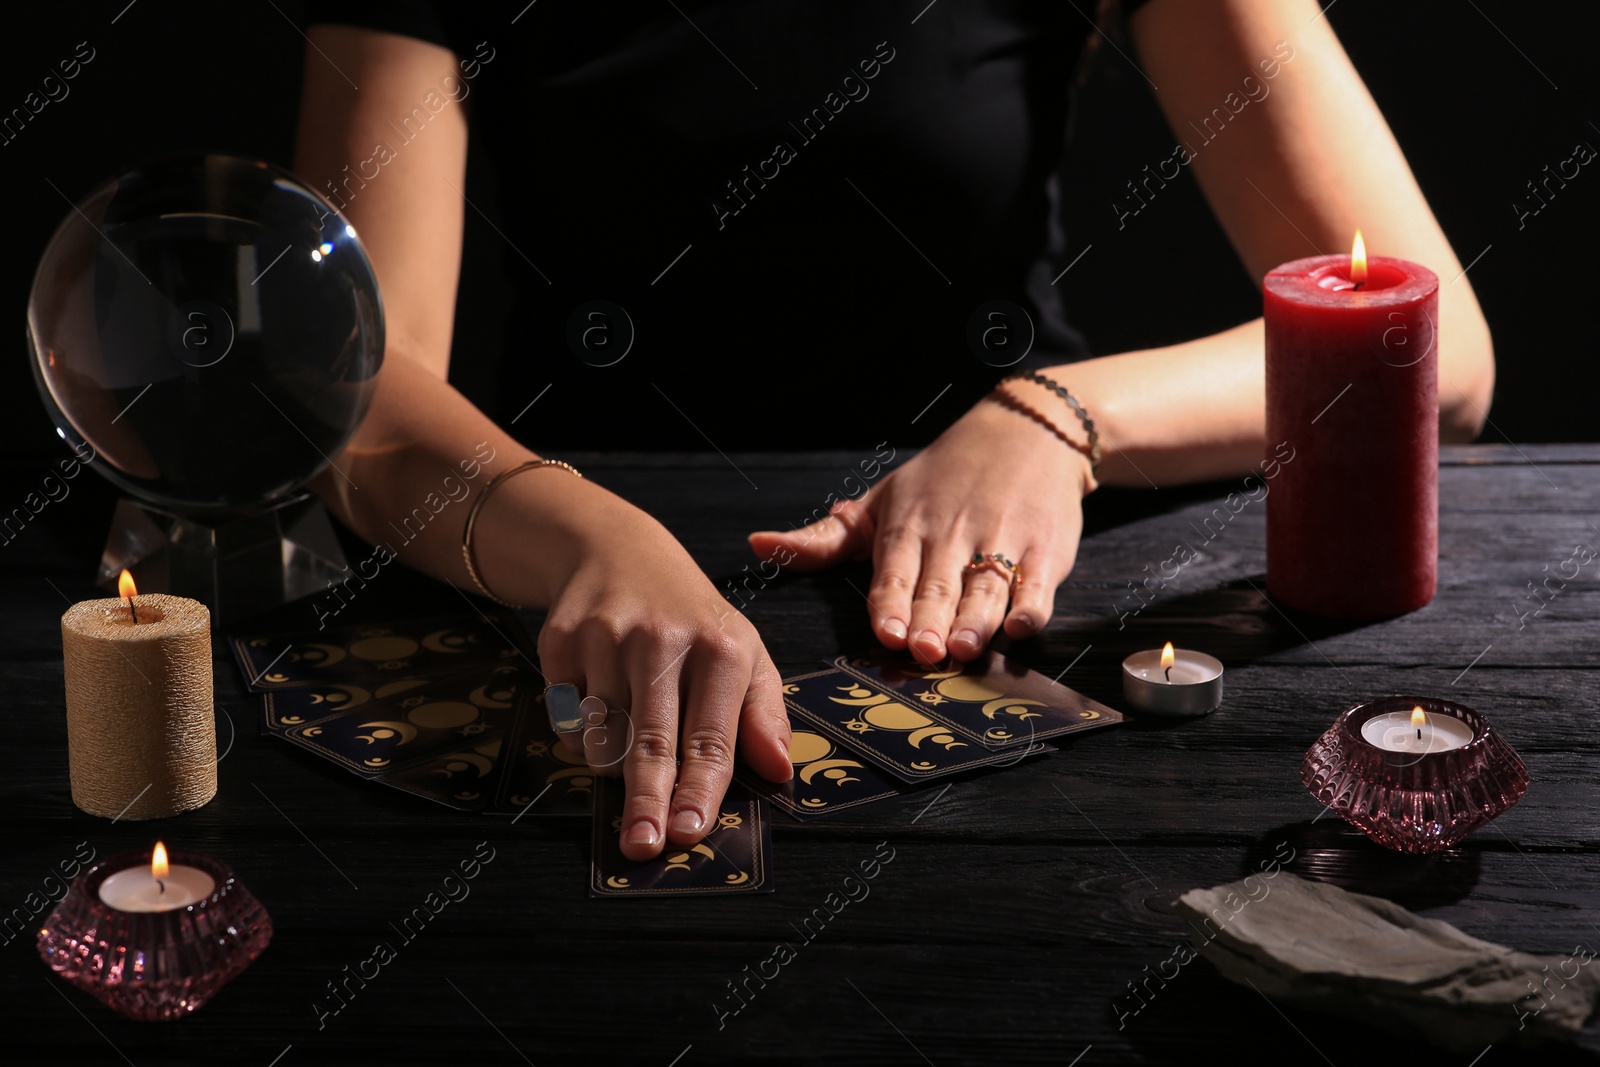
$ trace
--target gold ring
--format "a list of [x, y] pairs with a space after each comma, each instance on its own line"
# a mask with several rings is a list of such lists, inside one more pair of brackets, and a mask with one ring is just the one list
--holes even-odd
[[1006, 558], [1002, 553], [989, 553], [977, 552], [965, 566], [964, 573], [969, 575], [983, 569], [992, 567], [1001, 569], [1006, 575], [1012, 588], [1025, 584], [1021, 566]]

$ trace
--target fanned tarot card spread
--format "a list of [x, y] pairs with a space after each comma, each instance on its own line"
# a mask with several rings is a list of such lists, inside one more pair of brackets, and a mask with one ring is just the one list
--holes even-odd
[[489, 740], [501, 740], [510, 727], [523, 692], [539, 685], [533, 673], [508, 664], [448, 677], [376, 680], [367, 686], [352, 684], [307, 686], [263, 695], [266, 729], [357, 774], [373, 778], [431, 756]]
[[1003, 752], [992, 751], [970, 735], [926, 714], [894, 695], [840, 668], [784, 679], [783, 692], [789, 710], [813, 730], [868, 759], [883, 770], [905, 782], [916, 783], [989, 765], [1008, 764], [1046, 749], [1043, 744], [1015, 745]]
[[701, 841], [685, 849], [668, 843], [657, 858], [639, 863], [622, 856], [619, 838], [624, 801], [624, 784], [619, 778], [600, 778], [595, 791], [592, 850], [588, 894], [592, 898], [748, 894], [774, 891], [770, 872], [771, 830], [765, 801], [735, 782], [712, 814], [711, 828]]
[[991, 650], [969, 663], [950, 662], [930, 669], [907, 654], [883, 651], [865, 656], [835, 658], [832, 664], [872, 686], [888, 692], [935, 720], [944, 723], [987, 748], [1000, 749], [1027, 742], [1047, 739], [1122, 722], [1122, 714]]
[[794, 776], [785, 783], [769, 783], [742, 765], [737, 772], [738, 778], [753, 791], [796, 818], [806, 820], [825, 814], [917, 792], [918, 788], [893, 778], [814, 728], [794, 712], [790, 711], [791, 738], [789, 751]]
[[512, 613], [498, 609], [481, 614], [464, 614], [379, 625], [364, 625], [290, 634], [231, 637], [229, 641], [250, 689], [260, 692], [327, 683], [362, 682], [385, 677], [423, 677], [516, 663], [532, 669], [532, 648], [520, 624]]

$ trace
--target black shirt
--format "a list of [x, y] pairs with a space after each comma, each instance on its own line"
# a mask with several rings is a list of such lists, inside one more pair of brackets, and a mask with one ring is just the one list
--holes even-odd
[[[1075, 67], [1093, 23], [1095, 0], [910, 0], [888, 3], [746, 0], [467, 2], [328, 0], [312, 4], [308, 23], [343, 23], [407, 34], [448, 46], [461, 58], [462, 77], [443, 86], [417, 86], [418, 111], [395, 117], [389, 151], [403, 153], [435, 109], [466, 106], [472, 138], [485, 149], [498, 174], [500, 248], [468, 254], [499, 254], [518, 287], [493, 397], [478, 398], [534, 448], [767, 448], [924, 444], [994, 385], [1034, 333], [1028, 366], [1083, 357], [1084, 342], [1065, 322], [1054, 281], [1068, 262], [1056, 201]], [[382, 182], [383, 155], [350, 168]], [[492, 358], [458, 344], [452, 360]], [[346, 181], [341, 197], [360, 197], [360, 183]]]

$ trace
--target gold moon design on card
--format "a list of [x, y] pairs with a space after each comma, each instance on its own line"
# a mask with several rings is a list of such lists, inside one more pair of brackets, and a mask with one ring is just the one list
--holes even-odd
[[853, 761], [841, 759], [825, 759], [807, 764], [799, 772], [800, 779], [807, 784], [811, 784], [814, 777], [820, 773], [826, 778], [840, 785], [859, 780], [853, 777], [838, 777], [833, 772], [846, 773], [846, 769], [860, 769], [863, 765]]
[[428, 684], [426, 679], [409, 678], [381, 683], [374, 691], [374, 696], [380, 699], [387, 699], [404, 692], [424, 686]]
[[417, 651], [419, 647], [418, 642], [410, 638], [394, 635], [387, 635], [364, 638], [349, 645], [349, 654], [361, 659], [371, 661], [387, 661], [403, 659]]
[[341, 711], [360, 706], [371, 698], [365, 689], [358, 687], [350, 687], [339, 687], [326, 693], [316, 693], [311, 695], [311, 704], [316, 705], [326, 703], [330, 705], [338, 705]]
[[463, 752], [457, 757], [451, 758], [450, 763], [446, 763], [445, 769], [433, 773], [449, 777], [453, 774], [460, 774], [467, 769], [473, 769], [478, 772], [478, 777], [482, 777], [494, 770], [494, 761], [480, 755], [476, 752]]
[[1026, 710], [1027, 708], [1045, 706], [1044, 702], [1010, 697], [1002, 697], [985, 704], [981, 710], [983, 715], [988, 718], [994, 718], [996, 714], [1003, 712], [1024, 720], [1039, 717], [1038, 713]]
[[309, 642], [301, 646], [302, 650], [294, 654], [294, 658], [301, 662], [321, 667], [331, 665], [340, 661], [346, 656], [345, 650], [335, 645], [323, 643]]
[[422, 646], [434, 651], [453, 654], [466, 651], [465, 645], [475, 642], [476, 638], [472, 635], [452, 636], [456, 632], [452, 629], [443, 629], [430, 634], [424, 637], [421, 642]]
[[750, 877], [749, 872], [737, 872], [739, 873], [727, 875], [725, 881], [730, 885], [739, 885], [748, 881]]
[[[472, 690], [469, 698], [472, 703], [481, 707], [507, 708], [512, 706], [512, 699], [499, 699], [490, 695], [490, 688], [495, 683], [490, 683]], [[514, 688], [504, 694], [508, 697], [514, 697]]]
[[789, 752], [791, 762], [797, 766], [810, 763], [826, 757], [832, 753], [833, 745], [829, 740], [813, 732], [802, 730], [792, 730]]
[[417, 729], [408, 723], [397, 721], [375, 721], [360, 724], [360, 729], [372, 729], [372, 734], [357, 734], [356, 736], [370, 744], [397, 736], [401, 738], [399, 743], [404, 744], [414, 740], [417, 734]]
[[[880, 705], [863, 710], [860, 717], [872, 725], [882, 729], [894, 731], [912, 731], [935, 725], [933, 720], [904, 705], [889, 701]], [[941, 731], [947, 727], [940, 726]]]
[[1003, 696], [1002, 692], [985, 685], [979, 678], [958, 675], [943, 678], [934, 686], [939, 692], [950, 699], [970, 703], [984, 703]]
[[631, 884], [630, 880], [626, 877], [614, 876], [606, 878], [606, 885], [611, 888], [622, 889], [628, 888]]
[[480, 715], [479, 709], [470, 703], [455, 701], [436, 701], [409, 710], [406, 714], [407, 721], [419, 727], [437, 729], [452, 729], [464, 726], [477, 720]]
[[929, 741], [942, 747], [947, 751], [955, 747], [966, 747], [964, 742], [957, 741], [945, 725], [940, 724], [910, 732], [907, 739], [912, 746], [920, 748], [923, 741]]

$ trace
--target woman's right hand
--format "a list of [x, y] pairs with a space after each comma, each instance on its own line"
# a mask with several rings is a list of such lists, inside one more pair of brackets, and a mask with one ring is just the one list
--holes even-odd
[[586, 713], [600, 700], [621, 711], [602, 729], [588, 724], [583, 732], [585, 755], [601, 772], [620, 764], [627, 791], [620, 841], [623, 854], [637, 861], [655, 857], [666, 840], [683, 847], [699, 841], [716, 821], [717, 808], [730, 782], [736, 753], [766, 780], [785, 781], [790, 777], [789, 730], [778, 673], [751, 623], [721, 596], [686, 551], [657, 520], [600, 487], [558, 470], [527, 471], [507, 480], [484, 505], [475, 542], [485, 584], [516, 603], [548, 603], [548, 615], [538, 637], [538, 655], [547, 684], [572, 683], [586, 699]]

